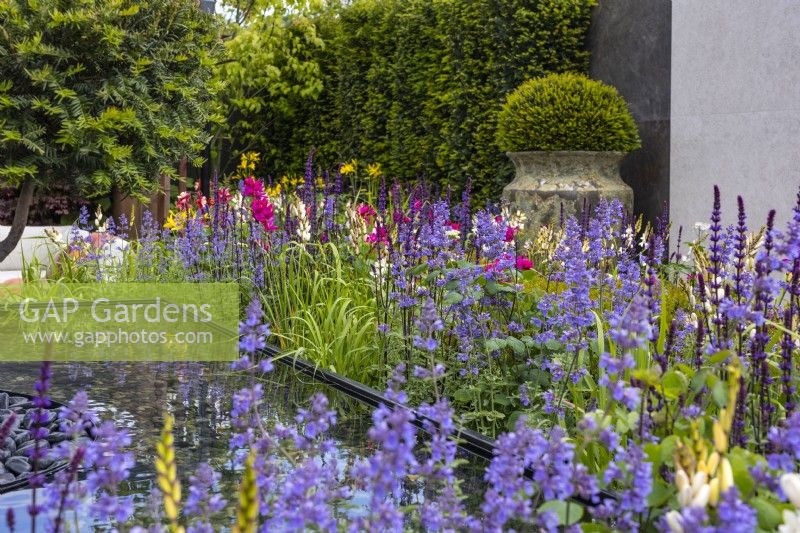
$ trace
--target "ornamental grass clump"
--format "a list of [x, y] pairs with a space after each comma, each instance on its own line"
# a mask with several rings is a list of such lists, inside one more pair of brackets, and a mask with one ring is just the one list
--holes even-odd
[[636, 125], [625, 101], [614, 88], [579, 74], [565, 73], [530, 79], [523, 83], [507, 97], [498, 118], [497, 143], [502, 150], [511, 152], [530, 151], [614, 151], [629, 152], [640, 147], [640, 139]]

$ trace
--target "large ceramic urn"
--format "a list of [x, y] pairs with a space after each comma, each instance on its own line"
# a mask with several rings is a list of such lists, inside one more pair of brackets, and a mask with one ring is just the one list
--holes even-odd
[[581, 213], [584, 208], [594, 206], [602, 199], [618, 198], [629, 213], [633, 207], [633, 190], [621, 180], [619, 168], [626, 152], [566, 151], [528, 151], [506, 153], [514, 164], [516, 172], [514, 180], [503, 188], [502, 199], [508, 203], [512, 211], [519, 210], [527, 216], [526, 230], [534, 230], [542, 225], [558, 224], [563, 210], [564, 217]]

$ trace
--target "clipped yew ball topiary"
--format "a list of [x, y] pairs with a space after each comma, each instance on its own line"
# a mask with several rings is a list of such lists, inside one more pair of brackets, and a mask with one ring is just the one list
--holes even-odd
[[511, 152], [530, 151], [617, 151], [628, 152], [640, 147], [640, 142], [637, 127], [624, 100], [614, 88], [581, 75], [566, 73], [531, 79], [523, 83], [509, 95], [500, 113], [497, 134], [497, 143], [502, 150]]

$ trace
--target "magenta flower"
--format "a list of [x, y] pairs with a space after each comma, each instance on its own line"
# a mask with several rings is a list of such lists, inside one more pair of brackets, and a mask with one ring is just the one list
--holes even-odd
[[516, 259], [516, 266], [517, 270], [523, 271], [532, 269], [533, 265], [532, 261], [528, 258], [523, 256], [518, 256]]
[[376, 226], [375, 230], [371, 233], [365, 236], [365, 242], [372, 244], [378, 243], [383, 245], [388, 244], [388, 234], [386, 228], [383, 226]]
[[263, 182], [252, 177], [248, 177], [244, 179], [243, 190], [243, 195], [247, 197], [260, 198], [265, 195], [264, 186]]
[[274, 223], [274, 208], [267, 196], [262, 196], [254, 199], [251, 206], [253, 217], [268, 231], [273, 231], [277, 229]]
[[176, 207], [180, 210], [184, 210], [188, 209], [191, 196], [190, 192], [184, 191], [178, 195], [176, 202]]
[[357, 212], [359, 216], [369, 224], [373, 221], [377, 214], [375, 210], [371, 205], [367, 204], [360, 204], [357, 208]]

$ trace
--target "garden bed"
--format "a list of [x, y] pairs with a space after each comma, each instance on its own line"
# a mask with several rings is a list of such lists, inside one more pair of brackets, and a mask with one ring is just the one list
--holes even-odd
[[[211, 190], [212, 202], [198, 191], [182, 195], [165, 228], [145, 219], [140, 239], [126, 253], [118, 270], [102, 272], [104, 280], [157, 282], [192, 281], [238, 282], [246, 309], [240, 327], [240, 358], [231, 369], [243, 378], [232, 397], [230, 450], [245, 492], [259, 460], [275, 475], [259, 501], [279, 529], [291, 519], [285, 498], [324, 500], [321, 522], [377, 528], [429, 527], [437, 518], [458, 528], [563, 527], [582, 521], [597, 529], [691, 529], [692, 520], [722, 528], [732, 525], [722, 509], [739, 508], [745, 528], [775, 529], [795, 504], [781, 484], [795, 482], [796, 426], [798, 306], [800, 296], [799, 205], [785, 233], [777, 230], [771, 218], [765, 231], [749, 232], [742, 204], [737, 224], [723, 230], [719, 192], [714, 195], [711, 226], [683, 246], [692, 258], [667, 250], [668, 224], [647, 227], [628, 218], [619, 202], [603, 202], [561, 224], [525, 235], [524, 216], [499, 210], [471, 208], [468, 188], [458, 204], [422, 185], [388, 187], [383, 180], [345, 193], [343, 173], [315, 179], [310, 162], [303, 184], [296, 189], [243, 175]], [[320, 393], [305, 401], [291, 424], [264, 425], [263, 380], [278, 361], [375, 408], [368, 434], [372, 454], [341, 469], [325, 436], [335, 425], [337, 413]], [[486, 490], [478, 504], [461, 490], [453, 469], [459, 447], [480, 462], [490, 461], [483, 474]], [[63, 263], [64, 270], [82, 281], [96, 279], [100, 263], [88, 242], [86, 251]], [[369, 495], [365, 515], [341, 517], [336, 510], [360, 491]], [[407, 480], [424, 480], [424, 495], [407, 505]], [[158, 462], [171, 455], [171, 422], [161, 434]], [[455, 508], [445, 519], [436, 514], [443, 504]], [[295, 479], [303, 479], [309, 486], [296, 490]]]

